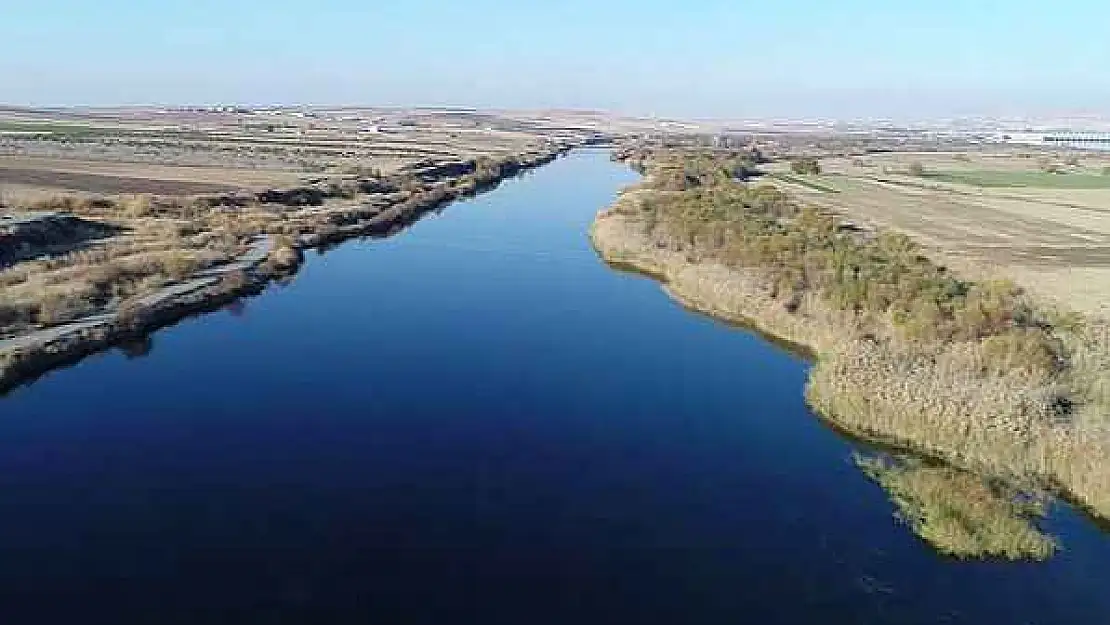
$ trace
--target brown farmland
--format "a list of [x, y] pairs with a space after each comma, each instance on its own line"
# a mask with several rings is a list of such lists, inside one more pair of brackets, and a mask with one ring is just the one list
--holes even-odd
[[[1081, 312], [1110, 317], [1110, 175], [1100, 187], [1101, 169], [1109, 163], [1106, 156], [1093, 153], [1077, 157], [1048, 154], [1031, 155], [1014, 152], [984, 153], [919, 154], [907, 153], [875, 154], [864, 157], [823, 159], [820, 176], [787, 175], [784, 163], [771, 168], [784, 176], [774, 183], [809, 202], [831, 210], [863, 225], [901, 230], [931, 250], [938, 259], [965, 274], [981, 276], [1007, 276], [1041, 297]], [[1069, 160], [1079, 164], [1066, 167], [1062, 173], [1044, 175], [1039, 169]], [[1066, 188], [1078, 181], [1094, 188]], [[910, 174], [916, 163], [925, 175]], [[994, 186], [1001, 177], [1008, 186]], [[986, 184], [969, 184], [982, 177]], [[962, 182], [947, 181], [950, 176]]]

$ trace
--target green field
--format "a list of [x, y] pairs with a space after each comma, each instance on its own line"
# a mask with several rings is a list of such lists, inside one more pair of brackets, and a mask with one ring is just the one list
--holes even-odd
[[923, 177], [930, 180], [988, 188], [1037, 188], [1060, 189], [1110, 189], [1110, 176], [1091, 173], [1068, 173], [1058, 174], [1036, 171], [969, 170], [971, 171], [948, 171], [926, 172]]
[[29, 122], [0, 120], [0, 133], [6, 133], [33, 134], [70, 137], [82, 137], [107, 134], [106, 130], [83, 125], [51, 122]]
[[807, 176], [779, 173], [770, 173], [768, 177], [784, 182], [799, 185], [817, 191], [825, 193], [840, 193], [839, 189], [820, 182], [818, 178], [813, 176]]
[[172, 131], [156, 131], [140, 129], [95, 126], [76, 123], [44, 121], [27, 121], [0, 120], [0, 134], [7, 133], [28, 134], [58, 138], [79, 139], [106, 137], [148, 137], [155, 136], [164, 137], [177, 136], [183, 133]]

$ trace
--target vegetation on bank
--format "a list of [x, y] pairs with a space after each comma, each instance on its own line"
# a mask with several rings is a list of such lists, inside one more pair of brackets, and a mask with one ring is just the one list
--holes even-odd
[[671, 291], [692, 305], [718, 314], [745, 317], [770, 333], [813, 348], [818, 356], [807, 387], [807, 397], [816, 410], [850, 431], [924, 450], [975, 472], [1003, 477], [1009, 482], [1064, 489], [1098, 513], [1110, 517], [1110, 349], [1106, 325], [1042, 307], [1011, 281], [969, 281], [930, 261], [908, 237], [892, 232], [870, 233], [843, 222], [840, 217], [803, 206], [771, 186], [741, 184], [727, 172], [738, 155], [661, 151], [639, 160], [648, 177], [644, 184], [627, 192], [608, 215], [602, 215], [594, 229], [594, 242], [608, 258], [639, 266], [667, 277]]
[[727, 173], [713, 172], [696, 160], [697, 166], [662, 164], [652, 179], [656, 189], [668, 192], [642, 197], [637, 208], [650, 227], [653, 238], [668, 247], [731, 266], [761, 270], [772, 286], [772, 296], [789, 309], [796, 309], [807, 295], [814, 295], [834, 309], [852, 313], [862, 324], [887, 325], [897, 330], [889, 339], [900, 339], [910, 348], [917, 341], [925, 344], [978, 343], [984, 351], [983, 366], [989, 370], [1049, 374], [1057, 370], [1063, 347], [1052, 333], [1052, 320], [1039, 313], [1016, 285], [1005, 281], [979, 283], [963, 280], [929, 261], [906, 236], [888, 232], [870, 238], [840, 229], [837, 218], [800, 205], [773, 187], [736, 184]]
[[897, 517], [917, 535], [943, 553], [960, 559], [995, 558], [1010, 560], [1044, 560], [1050, 558], [1058, 548], [1056, 540], [1042, 532], [1036, 525], [1037, 520], [1045, 516], [1047, 504], [1043, 498], [1027, 494], [1001, 482], [988, 480], [950, 467], [930, 466], [916, 460], [857, 455], [854, 460], [866, 476], [884, 489], [898, 510]]
[[796, 174], [803, 175], [820, 175], [822, 170], [818, 159], [814, 157], [803, 157], [792, 160], [791, 165], [791, 171]]
[[[333, 241], [356, 234], [362, 227], [384, 231], [415, 218], [420, 212], [457, 196], [471, 194], [547, 157], [543, 156], [496, 158], [481, 157], [468, 161], [427, 166], [387, 178], [324, 182], [313, 186], [241, 196], [161, 197], [138, 195], [107, 197], [56, 196], [15, 208], [22, 210], [57, 212], [81, 217], [93, 224], [111, 224], [121, 236], [99, 240], [93, 246], [77, 240], [66, 253], [35, 252], [40, 257], [0, 268], [0, 339], [131, 305], [163, 288], [232, 261], [248, 250], [259, 235], [271, 235], [279, 241], [272, 255], [273, 264], [286, 269], [297, 264], [295, 248]], [[329, 200], [370, 199], [378, 201], [374, 204], [313, 208]], [[0, 235], [0, 250], [30, 244]]]
[[[158, 327], [215, 302], [227, 301], [262, 286], [269, 280], [295, 271], [301, 260], [301, 250], [356, 236], [392, 234], [452, 199], [474, 195], [521, 171], [554, 160], [557, 151], [497, 159], [483, 157], [469, 161], [425, 166], [402, 177], [360, 182], [364, 190], [353, 196], [364, 201], [313, 208], [275, 204], [233, 204], [226, 198], [171, 198], [125, 197], [100, 199], [65, 198], [55, 208], [90, 219], [115, 224], [122, 235], [70, 246], [68, 251], [44, 253], [41, 258], [0, 267], [0, 339], [27, 335], [35, 331], [97, 316], [109, 317], [91, 330], [81, 330], [36, 346], [0, 351], [0, 390], [73, 356], [86, 354], [143, 330]], [[257, 245], [264, 234], [270, 241], [268, 254], [243, 271], [230, 264], [257, 253]], [[0, 231], [0, 247], [18, 243]], [[182, 295], [174, 290], [187, 281], [187, 287]]]

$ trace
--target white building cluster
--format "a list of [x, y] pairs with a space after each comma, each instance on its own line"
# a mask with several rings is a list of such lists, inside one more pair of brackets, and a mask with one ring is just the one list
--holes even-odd
[[1054, 132], [1023, 132], [1007, 133], [999, 137], [1003, 142], [1022, 145], [1034, 145], [1044, 147], [1054, 147], [1070, 149], [1110, 150], [1110, 132], [1078, 131], [1058, 131]]

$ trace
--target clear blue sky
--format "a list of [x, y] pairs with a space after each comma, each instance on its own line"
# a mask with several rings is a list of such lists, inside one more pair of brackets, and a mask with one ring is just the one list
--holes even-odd
[[602, 108], [632, 113], [708, 117], [771, 116], [931, 115], [1084, 109], [1110, 112], [1110, 2], [1103, 0], [680, 0], [227, 0], [0, 0], [0, 103], [42, 105], [261, 103], [398, 104]]

